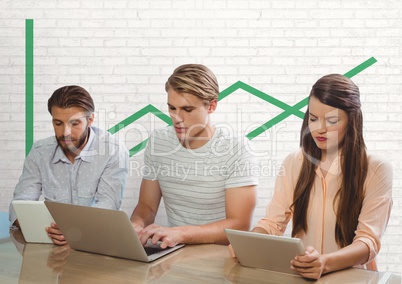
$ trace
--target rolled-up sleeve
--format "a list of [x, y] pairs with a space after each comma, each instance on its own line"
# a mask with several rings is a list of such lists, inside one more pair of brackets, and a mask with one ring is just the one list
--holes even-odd
[[392, 199], [392, 188], [393, 172], [392, 165], [387, 161], [371, 156], [372, 161], [369, 162], [369, 169], [365, 185], [365, 194], [357, 228], [353, 242], [360, 241], [365, 243], [368, 247], [370, 252], [369, 257], [366, 263], [371, 262], [376, 256], [380, 250], [381, 246], [381, 238], [387, 226], [389, 220], [393, 202]]
[[292, 213], [290, 207], [293, 201], [294, 177], [298, 176], [300, 169], [293, 162], [297, 157], [297, 153], [291, 153], [283, 162], [281, 168], [277, 174], [273, 196], [266, 209], [266, 216], [259, 221], [256, 227], [262, 228], [270, 234], [275, 235], [283, 235], [292, 216]]

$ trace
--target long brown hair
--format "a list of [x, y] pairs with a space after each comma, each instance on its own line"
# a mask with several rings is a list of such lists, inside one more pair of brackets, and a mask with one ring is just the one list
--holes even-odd
[[[313, 96], [318, 99], [321, 103], [340, 109], [346, 112], [348, 117], [348, 126], [342, 146], [341, 153], [341, 160], [342, 182], [333, 202], [334, 208], [337, 200], [339, 205], [335, 209], [336, 217], [335, 238], [339, 247], [344, 247], [352, 243], [356, 230], [364, 196], [363, 186], [366, 178], [368, 165], [366, 149], [363, 137], [363, 121], [360, 100], [360, 93], [358, 87], [348, 78], [342, 75], [336, 74], [331, 74], [320, 78], [313, 86], [309, 98]], [[303, 163], [294, 192], [293, 203], [291, 207], [293, 211], [293, 222], [292, 237], [302, 231], [307, 232], [308, 228], [306, 219], [310, 196], [311, 191], [315, 176], [315, 171], [318, 164], [321, 159], [321, 151], [316, 145], [309, 130], [309, 109], [307, 109], [303, 122], [301, 130], [300, 145], [303, 151]]]

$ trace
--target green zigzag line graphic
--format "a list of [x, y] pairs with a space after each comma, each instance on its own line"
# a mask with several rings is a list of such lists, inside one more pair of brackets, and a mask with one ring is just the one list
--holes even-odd
[[145, 115], [149, 113], [153, 114], [169, 125], [173, 125], [170, 117], [152, 105], [150, 104], [148, 105], [132, 115], [122, 121], [109, 129], [108, 131], [112, 134], [114, 134], [130, 124], [139, 119]]
[[[246, 135], [247, 138], [251, 140], [252, 139], [264, 132], [273, 126], [282, 121], [288, 117], [292, 114], [304, 107], [308, 105], [308, 98], [306, 98], [301, 101], [297, 103], [293, 106], [281, 113]], [[373, 57], [362, 63], [343, 75], [350, 78], [361, 72], [378, 61]]]
[[[298, 110], [293, 111], [292, 107], [273, 97], [241, 81], [238, 81], [227, 88], [220, 92], [218, 100], [221, 100], [228, 96], [237, 90], [242, 89], [253, 95], [257, 96], [263, 100], [268, 102], [283, 109], [283, 110], [292, 111], [297, 117], [304, 118], [304, 113]], [[150, 104], [135, 113], [107, 130], [112, 134], [114, 134], [132, 123], [150, 112], [163, 121], [168, 125], [172, 125], [171, 118], [160, 110]], [[147, 143], [148, 139], [144, 140], [129, 150], [130, 156], [134, 155], [140, 151], [144, 149]]]
[[[304, 113], [299, 110], [306, 106], [308, 102], [307, 97], [293, 106], [291, 106], [275, 98], [240, 81], [238, 81], [227, 88], [220, 93], [218, 100], [225, 98], [237, 90], [242, 89], [259, 98], [284, 110], [283, 112], [246, 135], [247, 138], [251, 140], [281, 121], [293, 114], [300, 118], [304, 118]], [[33, 124], [34, 120], [33, 116], [34, 94], [34, 90], [33, 86], [34, 82], [33, 62], [34, 58], [33, 45], [33, 19], [25, 19], [25, 43], [26, 47], [25, 62], [26, 75], [25, 79], [26, 89], [25, 95], [26, 99], [25, 113], [26, 117], [26, 127], [25, 131], [26, 139], [26, 143], [25, 150], [27, 155], [32, 147], [34, 138]], [[152, 113], [167, 124], [170, 125], [172, 124], [170, 117], [152, 105], [148, 105], [132, 115], [109, 129], [108, 131], [113, 134], [119, 131], [148, 113]], [[372, 57], [343, 75], [351, 78], [378, 61]], [[130, 149], [130, 157], [143, 149], [146, 145], [148, 139], [146, 139]]]
[[[135, 113], [114, 126], [107, 130], [112, 134], [114, 134], [142, 117], [147, 114], [150, 113], [154, 114], [157, 117], [169, 125], [172, 125], [171, 117], [167, 115], [152, 105], [150, 104]], [[134, 155], [140, 151], [145, 148], [146, 144], [147, 144], [148, 138], [146, 139], [129, 150], [130, 157]]]
[[[281, 113], [246, 135], [246, 137], [250, 140], [256, 137], [269, 129], [273, 126], [287, 118], [292, 114], [302, 119], [304, 118], [304, 112], [299, 110], [308, 104], [308, 98], [306, 98], [292, 106], [289, 105], [241, 81], [238, 81], [220, 92], [218, 100], [221, 100], [239, 89], [242, 89], [255, 96], [284, 110], [285, 111]], [[170, 117], [152, 105], [150, 104], [140, 110], [111, 128], [108, 131], [113, 134], [119, 131], [148, 113], [152, 113], [168, 125], [173, 125]], [[344, 76], [350, 78], [361, 72], [372, 65], [377, 61], [373, 56], [359, 65], [344, 74]], [[134, 155], [143, 149], [144, 149], [147, 143], [148, 139], [146, 139], [129, 150], [130, 156]]]
[[224, 90], [219, 94], [219, 96], [218, 100], [221, 100], [234, 92], [239, 89], [242, 89], [255, 96], [282, 109], [286, 111], [292, 111], [293, 114], [303, 119], [304, 117], [304, 113], [298, 110], [293, 111], [292, 107], [289, 105], [253, 87], [241, 81], [238, 81]]

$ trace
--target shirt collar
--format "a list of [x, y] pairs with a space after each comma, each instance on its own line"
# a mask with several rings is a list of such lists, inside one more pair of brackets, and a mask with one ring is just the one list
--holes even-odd
[[[328, 175], [334, 176], [338, 176], [342, 173], [341, 166], [341, 153], [338, 154], [338, 155], [333, 161], [330, 167], [327, 172], [327, 175], [326, 175], [328, 178]], [[318, 166], [316, 168], [316, 173], [320, 176], [322, 176], [321, 168]]]

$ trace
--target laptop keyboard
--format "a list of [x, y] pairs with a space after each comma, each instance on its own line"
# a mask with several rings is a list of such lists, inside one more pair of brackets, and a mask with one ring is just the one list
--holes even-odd
[[150, 255], [154, 254], [163, 250], [165, 250], [159, 247], [144, 247], [145, 250], [147, 255], [149, 256]]

